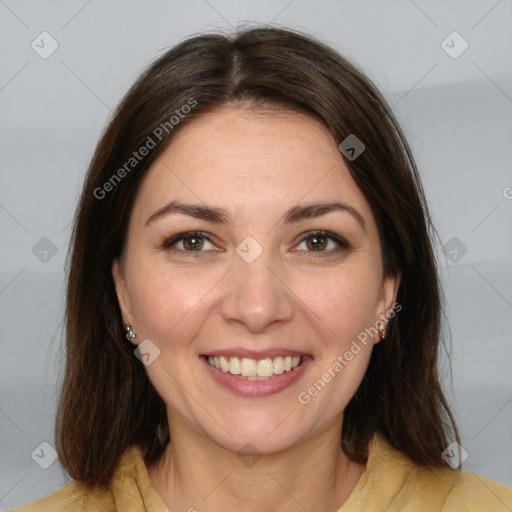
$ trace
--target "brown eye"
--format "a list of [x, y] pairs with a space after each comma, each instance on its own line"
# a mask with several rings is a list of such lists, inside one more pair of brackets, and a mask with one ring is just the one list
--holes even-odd
[[311, 252], [326, 253], [326, 254], [338, 252], [351, 248], [348, 242], [334, 233], [323, 231], [316, 231], [314, 232], [306, 233], [303, 237], [299, 245], [305, 242], [306, 248], [306, 252]]
[[[171, 250], [177, 253], [203, 253], [213, 249], [213, 244], [207, 235], [201, 232], [186, 232], [184, 233], [180, 233], [171, 237], [164, 241], [161, 247], [165, 249]], [[211, 247], [205, 246], [205, 244], [210, 244]]]
[[308, 248], [314, 251], [322, 251], [327, 245], [327, 238], [324, 236], [311, 236], [306, 239], [306, 241]]
[[193, 251], [200, 250], [203, 246], [203, 242], [204, 244], [203, 238], [199, 236], [187, 236], [182, 239], [185, 250], [189, 250]]

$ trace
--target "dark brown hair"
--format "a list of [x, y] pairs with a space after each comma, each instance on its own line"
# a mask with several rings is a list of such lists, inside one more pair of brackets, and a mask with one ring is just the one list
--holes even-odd
[[[327, 127], [338, 145], [352, 133], [366, 146], [362, 155], [347, 163], [352, 176], [372, 208], [379, 230], [385, 275], [402, 275], [396, 300], [403, 308], [390, 323], [385, 341], [375, 345], [366, 375], [344, 414], [341, 444], [348, 456], [357, 462], [366, 462], [370, 437], [378, 430], [390, 443], [421, 465], [446, 465], [440, 454], [452, 440], [459, 440], [457, 429], [440, 384], [438, 362], [443, 314], [442, 297], [432, 240], [435, 235], [416, 166], [404, 136], [383, 96], [356, 67], [328, 46], [300, 32], [265, 26], [240, 30], [233, 35], [211, 34], [194, 36], [173, 47], [149, 66], [127, 93], [111, 119], [97, 147], [88, 171], [74, 222], [69, 258], [66, 316], [66, 364], [56, 422], [56, 444], [61, 463], [72, 477], [89, 485], [107, 486], [122, 453], [133, 444], [143, 447], [146, 463], [151, 464], [160, 457], [169, 439], [165, 404], [148, 379], [145, 368], [133, 354], [133, 345], [126, 340], [111, 271], [112, 262], [122, 254], [130, 214], [140, 183], [153, 161], [168, 144], [173, 134], [203, 112], [238, 105], [256, 109], [270, 105], [302, 111], [317, 118]], [[133, 161], [135, 151], [149, 144], [149, 136], [153, 146], [145, 156]], [[180, 114], [179, 124], [170, 120]]]

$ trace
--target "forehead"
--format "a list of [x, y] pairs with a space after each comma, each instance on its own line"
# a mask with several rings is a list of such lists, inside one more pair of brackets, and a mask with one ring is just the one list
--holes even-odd
[[283, 209], [303, 201], [312, 202], [319, 200], [348, 200], [366, 216], [371, 214], [368, 204], [353, 179], [329, 130], [319, 121], [308, 115], [292, 111], [251, 111], [244, 109], [225, 109], [199, 115], [178, 129], [168, 146], [153, 163], [142, 183], [136, 201], [136, 209], [142, 218], [172, 199], [206, 203], [223, 207], [241, 218], [257, 211]]

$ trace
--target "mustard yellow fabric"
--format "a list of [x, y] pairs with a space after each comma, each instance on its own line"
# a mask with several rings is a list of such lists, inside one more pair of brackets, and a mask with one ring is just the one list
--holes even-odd
[[[377, 434], [371, 441], [366, 469], [346, 503], [337, 512], [378, 512], [382, 511], [405, 512], [512, 512], [512, 489], [474, 474], [443, 468], [420, 468], [405, 455], [392, 447], [383, 436]], [[48, 496], [10, 512], [115, 512], [170, 512], [152, 486], [139, 449], [133, 446], [123, 454], [109, 490], [105, 491], [86, 491], [76, 480]]]

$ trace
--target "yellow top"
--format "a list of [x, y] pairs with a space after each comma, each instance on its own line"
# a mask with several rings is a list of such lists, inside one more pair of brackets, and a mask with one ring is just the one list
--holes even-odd
[[[349, 498], [338, 512], [375, 512], [379, 511], [422, 512], [438, 511], [447, 512], [512, 512], [512, 489], [474, 474], [445, 468], [422, 468], [401, 452], [393, 448], [382, 435], [377, 434], [370, 443], [368, 460], [366, 468]], [[170, 512], [152, 486], [139, 448], [133, 446], [123, 454], [109, 490], [103, 491], [88, 491], [75, 481], [46, 497], [10, 512], [115, 512]]]

